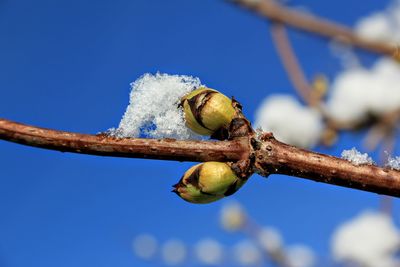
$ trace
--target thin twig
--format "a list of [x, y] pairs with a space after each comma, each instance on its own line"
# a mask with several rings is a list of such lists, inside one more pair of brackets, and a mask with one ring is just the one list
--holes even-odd
[[367, 40], [356, 35], [350, 28], [328, 20], [315, 16], [310, 15], [290, 9], [272, 0], [234, 0], [231, 1], [256, 12], [260, 15], [272, 21], [277, 22], [308, 32], [327, 38], [337, 40], [347, 44], [351, 45], [376, 53], [385, 55], [396, 58], [399, 57], [399, 50], [398, 46], [378, 41]]
[[289, 76], [293, 86], [299, 95], [308, 105], [313, 106], [317, 103], [316, 102], [312, 94], [312, 87], [308, 82], [300, 65], [293, 49], [288, 38], [287, 33], [283, 24], [279, 23], [273, 23], [271, 26], [271, 33], [279, 56], [288, 76]]
[[315, 95], [313, 88], [307, 79], [301, 66], [298, 60], [295, 52], [291, 45], [287, 32], [283, 24], [274, 22], [271, 26], [271, 33], [279, 56], [286, 72], [294, 88], [298, 94], [309, 106], [314, 107], [319, 110], [319, 111], [326, 121], [327, 126], [332, 130], [353, 128], [355, 125], [344, 124], [333, 119], [322, 106], [320, 101], [321, 99]]

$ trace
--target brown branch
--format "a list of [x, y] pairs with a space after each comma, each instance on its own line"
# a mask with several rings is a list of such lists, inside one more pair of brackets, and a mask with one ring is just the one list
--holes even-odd
[[286, 72], [290, 79], [293, 86], [297, 92], [308, 105], [313, 106], [317, 103], [312, 94], [312, 87], [308, 82], [300, 65], [293, 49], [288, 38], [287, 33], [283, 24], [279, 23], [273, 23], [271, 26], [271, 32], [276, 49]]
[[333, 39], [376, 53], [398, 58], [400, 53], [398, 46], [378, 41], [367, 40], [356, 35], [350, 28], [327, 20], [319, 17], [310, 15], [287, 8], [277, 2], [270, 0], [260, 0], [256, 1], [252, 0], [233, 0], [232, 2], [236, 3], [244, 7], [254, 11], [260, 15], [272, 21], [277, 22], [311, 33], [319, 35], [326, 38]]
[[326, 121], [328, 128], [334, 131], [338, 129], [350, 129], [355, 127], [357, 125], [349, 124], [345, 124], [335, 120], [331, 117], [321, 105], [321, 98], [315, 94], [315, 92], [306, 77], [293, 48], [292, 47], [286, 30], [283, 24], [274, 22], [271, 27], [271, 32], [276, 49], [286, 72], [294, 88], [299, 95], [309, 106], [317, 108]]
[[118, 139], [104, 136], [73, 133], [35, 127], [13, 122], [5, 119], [0, 119], [0, 139], [26, 145], [60, 151], [106, 156], [187, 161], [235, 161], [242, 160], [251, 162], [250, 168], [264, 176], [271, 174], [283, 174], [300, 177], [316, 181], [399, 197], [400, 193], [400, 172], [369, 165], [356, 166], [345, 160], [326, 155], [308, 151], [284, 144], [278, 141], [269, 133], [262, 135], [260, 141], [254, 137], [252, 132], [248, 136], [229, 141], [179, 141], [172, 139], [150, 139], [130, 138]]
[[67, 132], [35, 127], [22, 124], [3, 119], [0, 119], [0, 139], [31, 146], [60, 151], [105, 156], [155, 159], [185, 161], [236, 161], [248, 157], [249, 149], [247, 140], [223, 141], [219, 142], [209, 141], [183, 141], [172, 139], [153, 139], [131, 138], [118, 139], [101, 135], [91, 135]]
[[308, 151], [284, 144], [278, 141], [270, 134], [264, 134], [261, 138], [262, 142], [258, 143], [255, 155], [256, 161], [255, 166], [257, 171], [266, 176], [269, 173], [282, 174], [300, 177], [320, 182], [342, 186], [382, 194], [400, 197], [400, 172], [393, 170], [379, 167], [372, 165], [355, 165], [346, 160], [318, 153]]

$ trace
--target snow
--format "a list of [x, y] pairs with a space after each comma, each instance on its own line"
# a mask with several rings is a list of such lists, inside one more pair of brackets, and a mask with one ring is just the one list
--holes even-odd
[[270, 253], [273, 253], [281, 249], [283, 245], [283, 242], [282, 237], [280, 233], [277, 229], [270, 227], [263, 227], [257, 234], [257, 240], [260, 246], [266, 251]]
[[353, 67], [345, 70], [337, 75], [332, 84], [329, 98], [325, 106], [327, 113], [333, 118], [338, 121], [346, 123], [354, 123], [361, 122], [367, 118], [369, 114], [380, 115], [400, 108], [400, 91], [398, 87], [400, 83], [400, 64], [388, 58], [381, 58], [369, 69], [362, 67]]
[[392, 169], [399, 170], [400, 170], [400, 156], [394, 157], [389, 156], [387, 161], [386, 166]]
[[187, 254], [187, 250], [185, 245], [182, 241], [175, 239], [171, 239], [164, 243], [161, 249], [161, 255], [163, 262], [167, 265], [177, 265], [181, 264], [185, 261]]
[[256, 112], [255, 121], [255, 127], [259, 127], [263, 130], [272, 132], [277, 139], [283, 142], [305, 148], [309, 148], [316, 145], [322, 133], [323, 127], [321, 115], [315, 110], [306, 106], [301, 105], [292, 95], [272, 95], [264, 100]]
[[238, 264], [245, 266], [259, 266], [262, 261], [262, 256], [261, 252], [257, 246], [252, 242], [248, 240], [243, 240], [236, 244], [233, 248], [233, 254], [235, 259]]
[[368, 40], [381, 41], [392, 43], [400, 42], [400, 1], [394, 1], [386, 10], [372, 13], [372, 14], [363, 18], [356, 23], [355, 27], [355, 31], [357, 35]]
[[223, 228], [228, 231], [236, 231], [243, 227], [244, 224], [246, 220], [246, 216], [244, 211], [242, 207], [239, 203], [235, 202], [230, 202], [232, 203], [228, 203], [223, 206], [220, 212], [220, 222]]
[[[400, 64], [391, 59], [381, 57], [371, 68], [366, 68], [356, 64], [353, 64], [337, 75], [332, 84], [329, 98], [326, 104], [326, 112], [334, 119], [343, 123], [358, 123], [368, 118], [369, 114], [379, 116], [383, 114], [400, 108], [400, 91], [398, 86], [400, 83]], [[382, 41], [389, 43], [396, 44], [400, 43], [400, 1], [393, 1], [389, 7], [382, 11], [376, 12], [359, 20], [356, 24], [355, 31], [359, 36], [369, 40]]]
[[333, 235], [332, 242], [332, 253], [335, 260], [341, 262], [354, 263], [368, 267], [374, 267], [395, 266], [396, 262], [393, 257], [400, 244], [400, 236], [399, 231], [394, 224], [392, 220], [388, 215], [377, 212], [367, 211], [360, 214], [351, 220], [340, 225]]
[[157, 241], [154, 236], [147, 234], [141, 234], [136, 237], [133, 241], [132, 246], [134, 254], [140, 258], [148, 260], [154, 257], [157, 252], [158, 248], [158, 244]]
[[130, 102], [122, 119], [117, 129], [110, 129], [107, 134], [117, 137], [137, 137], [144, 136], [152, 138], [200, 139], [202, 138], [186, 127], [182, 109], [177, 107], [181, 98], [188, 93], [202, 85], [199, 79], [190, 76], [178, 75], [171, 75], [158, 73], [156, 74], [145, 74], [137, 80], [131, 84]]
[[314, 266], [315, 262], [315, 256], [313, 251], [308, 247], [304, 245], [292, 245], [286, 249], [286, 257], [288, 261], [290, 267], [309, 267]]
[[352, 149], [348, 150], [343, 150], [341, 154], [341, 157], [344, 159], [349, 161], [355, 165], [372, 164], [374, 163], [372, 159], [369, 157], [367, 153], [363, 153], [359, 152], [356, 148], [353, 147]]
[[197, 258], [202, 264], [207, 265], [218, 265], [222, 262], [223, 258], [223, 249], [220, 243], [214, 239], [210, 238], [205, 238], [197, 243], [195, 247], [195, 253], [197, 257]]

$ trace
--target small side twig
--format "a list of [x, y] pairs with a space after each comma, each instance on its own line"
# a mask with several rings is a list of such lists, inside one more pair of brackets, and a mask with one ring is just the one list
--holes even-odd
[[271, 28], [271, 32], [278, 54], [290, 80], [291, 80], [293, 86], [299, 95], [308, 105], [313, 106], [317, 104], [312, 94], [312, 87], [308, 82], [300, 65], [293, 49], [291, 45], [284, 25], [280, 23], [272, 23]]

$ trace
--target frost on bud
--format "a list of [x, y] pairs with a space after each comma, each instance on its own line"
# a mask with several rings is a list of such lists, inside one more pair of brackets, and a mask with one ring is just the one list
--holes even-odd
[[236, 113], [232, 105], [232, 100], [215, 90], [204, 87], [202, 87], [190, 93], [182, 98], [181, 104], [183, 108], [187, 127], [196, 133], [203, 135], [211, 135], [221, 128], [230, 124]]
[[186, 172], [178, 183], [174, 187], [173, 192], [177, 193], [182, 199], [192, 203], [209, 203], [230, 195], [234, 193], [245, 183], [246, 179], [238, 178], [229, 165], [221, 162], [207, 162], [198, 164], [192, 167]]

